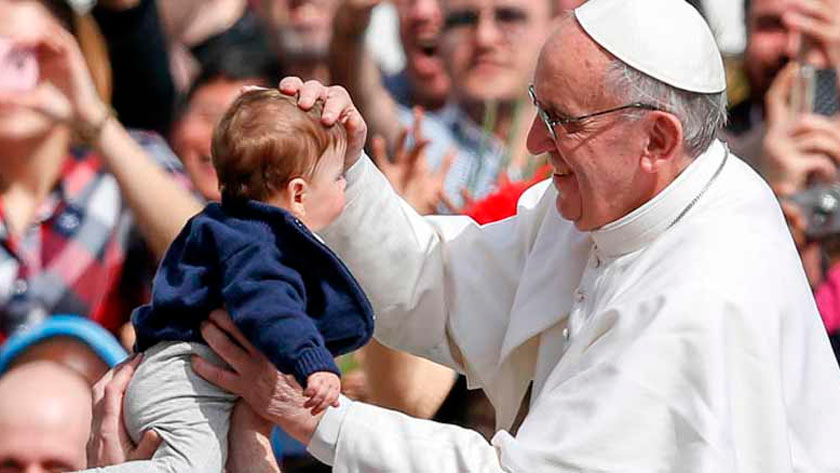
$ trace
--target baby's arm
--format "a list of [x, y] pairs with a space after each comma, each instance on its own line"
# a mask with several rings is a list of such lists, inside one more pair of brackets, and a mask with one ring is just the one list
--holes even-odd
[[307, 379], [307, 384], [304, 393], [309, 399], [304, 405], [305, 408], [312, 408], [311, 415], [316, 415], [331, 406], [336, 407], [340, 406], [338, 400], [341, 388], [340, 378], [335, 374], [331, 372], [317, 372], [310, 375]]
[[310, 375], [317, 372], [330, 372], [340, 374], [332, 355], [326, 347], [323, 338], [312, 320], [306, 313], [306, 301], [304, 284], [299, 274], [281, 263], [278, 249], [271, 246], [263, 245], [247, 245], [223, 261], [222, 294], [226, 308], [237, 326], [252, 343], [282, 372], [293, 375], [302, 386], [306, 385]]

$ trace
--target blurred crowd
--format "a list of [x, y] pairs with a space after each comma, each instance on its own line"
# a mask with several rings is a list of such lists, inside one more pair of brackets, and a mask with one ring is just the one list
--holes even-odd
[[[539, 49], [557, 21], [585, 0], [284, 0], [0, 0], [0, 38], [21, 38], [36, 54], [40, 76], [27, 93], [0, 90], [0, 472], [83, 469], [90, 418], [90, 386], [133, 348], [130, 311], [147, 300], [156, 263], [187, 219], [205, 203], [221, 199], [209, 149], [214, 126], [245, 85], [271, 87], [288, 74], [346, 87], [370, 127], [369, 155], [405, 200], [421, 213], [464, 213], [485, 224], [514, 214], [517, 198], [529, 186], [551, 175], [544, 157], [528, 155], [525, 143], [536, 112], [528, 93]], [[840, 65], [840, 3], [828, 0], [694, 0], [716, 33], [727, 64], [731, 107], [728, 128], [720, 131], [734, 153], [756, 168], [779, 198], [836, 353], [840, 353], [840, 215], [837, 167], [840, 162], [840, 123], [837, 119], [837, 70]], [[449, 370], [374, 343], [340, 361], [347, 395], [423, 417], [458, 423], [493, 435], [493, 412], [482, 395]], [[273, 446], [287, 471], [321, 471], [302, 449], [276, 431]], [[807, 79], [816, 84], [815, 91], [801, 92]]]

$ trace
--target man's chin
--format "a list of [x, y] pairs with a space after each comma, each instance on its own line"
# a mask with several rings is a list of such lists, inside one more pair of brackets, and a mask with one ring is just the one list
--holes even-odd
[[581, 213], [579, 210], [575, 210], [571, 209], [568, 203], [564, 202], [561, 196], [558, 196], [555, 205], [557, 211], [560, 217], [575, 224], [575, 226], [579, 228], [579, 226], [581, 219]]

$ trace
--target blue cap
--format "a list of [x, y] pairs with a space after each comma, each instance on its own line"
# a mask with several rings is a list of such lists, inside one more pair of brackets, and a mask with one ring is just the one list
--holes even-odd
[[128, 354], [113, 335], [96, 323], [88, 319], [76, 316], [64, 315], [57, 315], [48, 318], [30, 329], [15, 333], [0, 348], [0, 376], [4, 373], [15, 358], [28, 348], [44, 340], [56, 337], [68, 337], [75, 338], [89, 347], [111, 368], [127, 358]]

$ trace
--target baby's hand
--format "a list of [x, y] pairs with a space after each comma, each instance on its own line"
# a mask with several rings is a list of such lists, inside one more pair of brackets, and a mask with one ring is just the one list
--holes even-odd
[[307, 379], [307, 386], [303, 394], [309, 398], [304, 404], [303, 408], [312, 408], [311, 415], [316, 415], [323, 411], [329, 406], [338, 407], [339, 405], [338, 399], [340, 391], [340, 380], [338, 376], [331, 372], [322, 371], [311, 374]]

